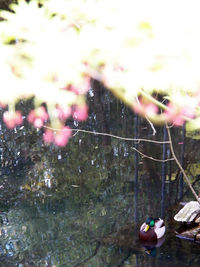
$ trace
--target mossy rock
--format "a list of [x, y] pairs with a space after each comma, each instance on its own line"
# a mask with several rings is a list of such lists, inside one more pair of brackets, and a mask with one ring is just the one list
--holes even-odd
[[196, 201], [190, 201], [174, 216], [174, 218], [176, 221], [189, 223], [194, 222], [199, 223], [199, 216], [197, 215], [200, 215], [200, 204]]

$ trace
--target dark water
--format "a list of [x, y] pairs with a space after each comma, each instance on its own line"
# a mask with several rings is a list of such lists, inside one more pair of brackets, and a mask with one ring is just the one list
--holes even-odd
[[[45, 146], [41, 140], [41, 133], [35, 130], [26, 126], [15, 131], [7, 131], [2, 125], [1, 132], [0, 150], [1, 156], [0, 203], [0, 266], [85, 266], [89, 267], [110, 266], [200, 266], [200, 245], [189, 241], [178, 239], [174, 232], [178, 225], [174, 222], [173, 218], [179, 207], [180, 200], [186, 201], [193, 199], [187, 186], [181, 182], [179, 170], [173, 161], [168, 161], [164, 164], [145, 157], [135, 152], [134, 147], [143, 154], [156, 159], [171, 158], [168, 145], [153, 143], [142, 141], [138, 142], [123, 140], [112, 137], [80, 132], [73, 137], [67, 147], [62, 149]], [[147, 121], [136, 118], [130, 110], [118, 101], [114, 100], [111, 95], [97, 84], [94, 84], [96, 90], [91, 90], [88, 97], [90, 105], [90, 114], [88, 122], [84, 124], [78, 124], [71, 121], [71, 126], [76, 129], [108, 133], [124, 137], [149, 139], [159, 141], [166, 139], [164, 129], [156, 127], [157, 134], [152, 136], [152, 129]], [[160, 247], [154, 248], [145, 248], [138, 242], [138, 229], [148, 215], [164, 217], [167, 229], [165, 239]], [[184, 162], [187, 172], [197, 191], [199, 190], [199, 142], [185, 138]], [[183, 155], [182, 142], [184, 137], [182, 129], [172, 129], [172, 135], [175, 151], [180, 160]], [[26, 111], [27, 105], [21, 107]]]

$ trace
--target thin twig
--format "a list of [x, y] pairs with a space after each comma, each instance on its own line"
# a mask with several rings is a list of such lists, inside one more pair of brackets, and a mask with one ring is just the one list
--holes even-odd
[[156, 130], [153, 124], [150, 119], [146, 116], [145, 117], [146, 121], [147, 120], [150, 125], [150, 127], [151, 127], [153, 132], [152, 135], [155, 136], [156, 132]]
[[167, 130], [170, 143], [170, 147], [173, 157], [182, 173], [186, 181], [194, 196], [200, 205], [200, 200], [193, 187], [189, 180], [189, 179], [186, 174], [184, 170], [176, 156], [174, 151], [173, 146], [172, 140], [169, 128], [166, 122], [166, 126]]
[[[159, 144], [170, 143], [169, 141], [157, 141], [148, 139], [144, 139], [130, 138], [122, 137], [111, 134], [106, 133], [94, 132], [86, 130], [76, 129], [72, 129], [70, 130], [75, 131], [75, 134], [74, 132], [73, 137], [77, 135], [79, 132], [90, 133], [88, 134], [98, 135], [107, 136], [118, 139], [128, 141], [137, 141], [138, 143], [141, 142], [146, 142]], [[144, 158], [148, 158], [155, 161], [161, 162], [165, 162], [170, 161], [175, 159], [171, 158], [164, 160], [154, 158], [150, 156], [144, 154], [134, 147], [131, 148], [136, 151]], [[47, 126], [42, 126], [45, 128], [50, 129], [55, 131], [59, 131], [61, 129], [57, 129]]]
[[130, 147], [137, 152], [141, 155], [142, 155], [142, 157], [148, 158], [155, 161], [161, 162], [165, 162], [174, 160], [174, 158], [170, 158], [165, 160], [157, 159], [150, 156], [144, 154], [134, 147]]
[[[156, 130], [153, 124], [150, 119], [149, 119], [147, 115], [145, 115], [145, 119], [147, 120], [150, 125], [150, 127], [151, 127], [153, 132], [152, 135], [155, 136], [156, 132]], [[141, 105], [140, 101], [139, 100], [138, 96], [136, 96], [136, 100], [139, 105]]]
[[[71, 129], [71, 130], [76, 132], [73, 136], [77, 135], [80, 132], [87, 133], [95, 135], [109, 136], [110, 137], [122, 140], [129, 141], [146, 142], [160, 144], [169, 143], [169, 141], [158, 141], [147, 139], [141, 139], [129, 138], [118, 136], [112, 134], [97, 132], [90, 131], [86, 130], [76, 129]], [[61, 129], [57, 129], [47, 126], [42, 126], [45, 128], [50, 129], [54, 131], [58, 131]]]

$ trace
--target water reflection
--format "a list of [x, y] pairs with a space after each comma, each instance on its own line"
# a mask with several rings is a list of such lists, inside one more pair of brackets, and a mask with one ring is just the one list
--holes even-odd
[[[136, 224], [138, 220], [138, 188], [138, 184], [139, 166], [139, 155], [137, 151], [139, 147], [138, 141], [136, 141], [135, 144], [135, 149], [136, 149], [134, 153], [134, 220]], [[134, 138], [137, 139], [138, 139], [139, 120], [139, 119], [137, 115], [135, 116], [134, 125]]]
[[[160, 160], [170, 158], [168, 147], [162, 144], [118, 140], [108, 136], [90, 135], [86, 133], [79, 133], [72, 139], [66, 148], [47, 147], [42, 144], [40, 137], [43, 132], [36, 132], [32, 129], [25, 128], [16, 130], [17, 134], [2, 128], [2, 137], [7, 142], [1, 142], [2, 168], [1, 172], [0, 227], [0, 261], [5, 266], [129, 266], [185, 266], [200, 266], [199, 245], [186, 242], [175, 237], [174, 230], [177, 226], [173, 220], [176, 208], [177, 198], [179, 190], [179, 173], [174, 163], [170, 161], [163, 164], [159, 161], [153, 161], [151, 157]], [[152, 129], [146, 121], [133, 116], [131, 111], [121, 103], [113, 99], [98, 83], [89, 98], [91, 110], [87, 124], [79, 124], [74, 126], [93, 131], [110, 133], [121, 136], [159, 140], [167, 139], [163, 135], [163, 129], [156, 128], [157, 134], [152, 137]], [[147, 216], [159, 217], [164, 214], [167, 230], [165, 242], [161, 245], [157, 244], [142, 247], [138, 239], [139, 226]], [[187, 139], [187, 161], [192, 173], [191, 164], [198, 163], [198, 156], [194, 154], [194, 147], [192, 142]], [[179, 143], [181, 139], [181, 132], [173, 129], [173, 140], [178, 156], [181, 150]], [[185, 201], [191, 197], [186, 188], [183, 194]], [[133, 145], [147, 158], [132, 149]], [[8, 157], [12, 162], [5, 166]], [[146, 252], [155, 255], [150, 258]], [[75, 122], [70, 122], [73, 127]], [[11, 164], [17, 162], [21, 164]]]
[[157, 240], [158, 241], [146, 241], [140, 240], [140, 244], [144, 249], [145, 253], [146, 253], [151, 256], [154, 257], [156, 256], [157, 252], [157, 248], [161, 247], [163, 244], [165, 240], [165, 236], [163, 237], [162, 238]]

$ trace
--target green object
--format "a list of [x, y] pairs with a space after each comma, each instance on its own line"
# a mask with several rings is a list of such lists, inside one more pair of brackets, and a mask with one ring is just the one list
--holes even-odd
[[149, 225], [151, 226], [149, 227], [154, 227], [155, 223], [155, 221], [153, 220], [151, 220]]

